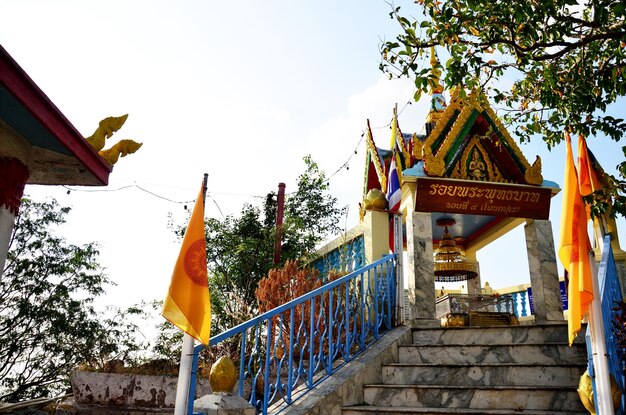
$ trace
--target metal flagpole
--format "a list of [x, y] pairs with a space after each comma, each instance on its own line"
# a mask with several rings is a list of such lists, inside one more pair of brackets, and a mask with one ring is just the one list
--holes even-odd
[[592, 288], [594, 295], [590, 308], [589, 315], [589, 321], [591, 333], [593, 362], [596, 381], [597, 403], [598, 415], [613, 415], [615, 412], [613, 405], [608, 364], [608, 359], [605, 340], [605, 329], [602, 317], [601, 302], [601, 294], [599, 288], [597, 267], [593, 251], [589, 251], [589, 260], [592, 277]]
[[[186, 415], [187, 411], [191, 374], [193, 365], [193, 359], [195, 342], [194, 338], [187, 333], [184, 332], [179, 369], [174, 415]], [[208, 174], [205, 172], [203, 180], [203, 194], [204, 198], [203, 203], [204, 204], [206, 200]]]
[[190, 381], [192, 368], [194, 349], [194, 339], [189, 334], [184, 333], [178, 379], [174, 415], [186, 415], [188, 394], [189, 396]]

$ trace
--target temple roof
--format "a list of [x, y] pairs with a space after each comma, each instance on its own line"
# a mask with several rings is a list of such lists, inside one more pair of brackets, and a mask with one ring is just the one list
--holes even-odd
[[[444, 103], [439, 106], [431, 106], [431, 110], [426, 119], [426, 135], [401, 134], [402, 141], [411, 152], [402, 172], [404, 181], [414, 183], [406, 189], [423, 186], [443, 180], [452, 185], [464, 187], [475, 186], [472, 182], [482, 182], [492, 188], [511, 189], [506, 191], [540, 192], [544, 195], [542, 212], [549, 210], [549, 198], [559, 192], [559, 187], [556, 183], [544, 180], [541, 171], [541, 161], [538, 156], [531, 165], [480, 91], [474, 91], [463, 97], [453, 91], [449, 106], [438, 94], [430, 97]], [[448, 209], [444, 206], [438, 206], [439, 201], [445, 204], [445, 197], [406, 199], [406, 203], [418, 205], [423, 209], [427, 204], [433, 223], [433, 239], [438, 242], [443, 231], [436, 226], [437, 219], [454, 219], [456, 225], [450, 228], [454, 235], [464, 239], [465, 247], [469, 244], [476, 246], [485, 243], [495, 234], [508, 230], [525, 220], [514, 215], [494, 215], [486, 211], [481, 214], [472, 214]], [[385, 184], [392, 151], [376, 147], [370, 131], [368, 131], [364, 197], [370, 189], [377, 188], [385, 192]], [[408, 196], [403, 185], [403, 200]], [[533, 218], [536, 213], [524, 212]]]
[[16, 151], [20, 153], [26, 161], [30, 174], [28, 184], [106, 185], [112, 168], [91, 147], [77, 130], [9, 54], [5, 49], [0, 46], [0, 131], [4, 137], [0, 145], [0, 156], [7, 157], [15, 156]]
[[543, 182], [541, 170], [541, 161], [538, 156], [532, 165], [528, 161], [492, 109], [484, 95], [477, 90], [462, 98], [456, 94], [440, 116], [433, 130], [424, 141], [414, 146], [414, 156], [422, 160], [424, 172], [428, 177], [443, 177], [447, 178], [540, 186]]

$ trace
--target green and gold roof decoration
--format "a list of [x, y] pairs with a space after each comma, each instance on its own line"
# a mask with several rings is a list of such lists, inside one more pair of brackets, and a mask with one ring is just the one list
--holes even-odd
[[451, 102], [438, 117], [434, 128], [422, 143], [413, 145], [413, 155], [423, 161], [426, 176], [456, 179], [485, 181], [515, 184], [542, 185], [541, 161], [539, 156], [531, 166], [489, 104], [484, 94], [477, 90], [472, 91], [468, 96], [461, 97], [457, 90], [452, 92]]

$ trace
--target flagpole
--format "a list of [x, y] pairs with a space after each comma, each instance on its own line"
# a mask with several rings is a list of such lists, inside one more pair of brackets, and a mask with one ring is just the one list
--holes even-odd
[[593, 251], [589, 251], [589, 258], [592, 274], [592, 285], [594, 294], [589, 313], [591, 329], [592, 343], [592, 352], [596, 382], [598, 413], [600, 415], [613, 415], [615, 412], [613, 405], [608, 364], [608, 360], [605, 339], [605, 329], [602, 317], [601, 302], [601, 294], [599, 288], [597, 267]]
[[[188, 399], [193, 361], [195, 342], [194, 338], [187, 333], [183, 331], [183, 340], [179, 370], [176, 395], [174, 415], [187, 415]], [[206, 172], [203, 179], [203, 206], [206, 200], [208, 174]]]
[[191, 372], [193, 360], [194, 348], [194, 339], [188, 333], [183, 333], [183, 340], [179, 370], [174, 415], [186, 415], [188, 395], [189, 395]]

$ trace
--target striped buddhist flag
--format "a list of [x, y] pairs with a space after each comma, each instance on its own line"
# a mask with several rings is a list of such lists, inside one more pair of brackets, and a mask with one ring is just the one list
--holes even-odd
[[205, 187], [204, 182], [196, 202], [184, 236], [180, 253], [174, 269], [168, 293], [163, 306], [162, 315], [177, 327], [202, 343], [208, 346], [210, 335], [211, 309], [208, 285], [208, 277], [206, 255], [206, 245], [204, 227], [204, 211]]
[[569, 275], [568, 292], [568, 326], [569, 344], [571, 345], [581, 328], [581, 320], [587, 313], [594, 295], [592, 287], [591, 272], [588, 254], [591, 248], [587, 232], [587, 223], [583, 200], [580, 193], [577, 175], [572, 153], [570, 134], [565, 133], [566, 145], [566, 154], [560, 232], [560, 238], [558, 252], [561, 263]]

